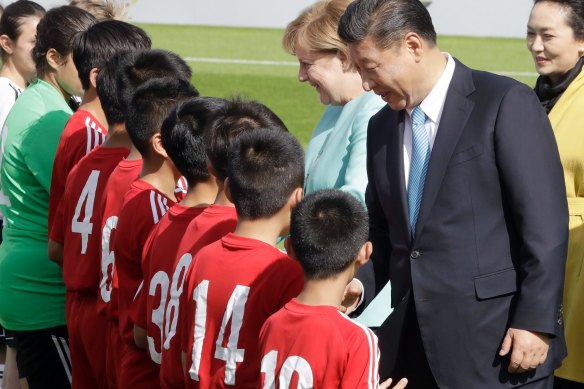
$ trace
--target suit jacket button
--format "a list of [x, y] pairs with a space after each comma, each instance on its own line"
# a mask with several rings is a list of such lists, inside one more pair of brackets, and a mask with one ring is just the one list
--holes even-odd
[[413, 261], [413, 259], [418, 259], [420, 256], [420, 252], [416, 250], [412, 252], [411, 252], [410, 257]]

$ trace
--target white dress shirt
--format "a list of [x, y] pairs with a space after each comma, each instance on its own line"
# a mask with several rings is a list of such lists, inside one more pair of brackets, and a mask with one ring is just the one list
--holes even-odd
[[[447, 93], [455, 68], [455, 63], [450, 54], [444, 53], [447, 58], [447, 64], [442, 74], [439, 79], [425, 99], [421, 102], [420, 107], [426, 115], [426, 121], [424, 126], [429, 135], [430, 145], [430, 150], [432, 150], [442, 113]], [[405, 122], [403, 138], [404, 170], [406, 191], [408, 187], [412, 150], [412, 124], [411, 115], [415, 107], [406, 110], [408, 114], [405, 118]]]

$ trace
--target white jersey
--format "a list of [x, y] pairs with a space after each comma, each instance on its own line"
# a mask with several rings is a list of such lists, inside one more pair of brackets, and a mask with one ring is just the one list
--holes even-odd
[[[7, 117], [16, 100], [22, 91], [22, 89], [6, 77], [0, 77], [0, 126], [1, 130], [0, 135], [1, 139], [0, 142], [0, 169], [2, 164], [4, 150], [7, 134], [7, 130], [4, 125]], [[4, 204], [9, 205], [9, 201], [0, 188], [0, 204]], [[0, 210], [0, 217], [4, 217], [3, 216]]]

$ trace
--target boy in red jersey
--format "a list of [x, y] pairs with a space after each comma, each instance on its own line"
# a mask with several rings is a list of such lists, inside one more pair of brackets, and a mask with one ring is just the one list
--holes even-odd
[[51, 231], [55, 215], [64, 192], [66, 179], [69, 173], [78, 162], [93, 149], [104, 142], [107, 134], [106, 119], [96, 88], [98, 71], [118, 50], [130, 50], [149, 49], [151, 45], [150, 37], [140, 28], [120, 21], [108, 20], [97, 23], [84, 32], [75, 37], [72, 55], [84, 92], [80, 108], [73, 114], [67, 123], [59, 141], [54, 161], [53, 174], [51, 178], [49, 205], [48, 230]]
[[150, 79], [171, 76], [187, 82], [191, 77], [191, 70], [185, 62], [175, 54], [160, 50], [149, 50], [140, 52], [122, 53], [114, 57], [105, 67], [106, 71], [101, 71], [98, 78], [98, 92], [102, 101], [107, 100], [110, 106], [115, 108], [120, 121], [124, 126], [124, 131], [120, 131], [115, 138], [108, 138], [104, 144], [111, 143], [112, 147], [117, 145], [130, 148], [131, 152], [126, 159], [121, 160], [110, 176], [105, 188], [96, 224], [100, 226], [101, 236], [101, 273], [98, 296], [98, 313], [108, 318], [108, 324], [106, 370], [110, 387], [115, 388], [119, 387], [120, 359], [122, 344], [119, 333], [117, 303], [117, 278], [114, 271], [114, 255], [112, 242], [115, 237], [119, 213], [122, 206], [124, 196], [132, 184], [139, 176], [142, 166], [142, 157], [133, 145], [129, 136], [125, 129], [127, 99], [137, 87]]
[[181, 175], [169, 158], [162, 144], [160, 130], [162, 123], [176, 105], [183, 100], [197, 96], [198, 92], [190, 83], [169, 77], [149, 80], [137, 88], [128, 106], [126, 126], [132, 142], [143, 158], [143, 166], [139, 179], [133, 182], [125, 196], [119, 216], [116, 235], [113, 243], [116, 259], [116, 270], [118, 278], [118, 303], [119, 329], [123, 344], [121, 357], [120, 388], [159, 388], [159, 369], [150, 359], [145, 351], [136, 347], [133, 334], [134, 324], [131, 318], [131, 310], [135, 308], [134, 299], [142, 286], [143, 278], [141, 264], [142, 250], [151, 231], [164, 215], [177, 201], [175, 194], [176, 183]]
[[[72, 365], [73, 388], [107, 388], [105, 369], [106, 344], [102, 340], [106, 335], [106, 319], [98, 316], [96, 310], [99, 269], [101, 258], [101, 236], [95, 216], [98, 210], [106, 180], [118, 161], [127, 156], [129, 150], [124, 147], [98, 147], [81, 159], [68, 176], [64, 192], [49, 235], [48, 254], [50, 258], [63, 266], [63, 277], [67, 291], [66, 300], [66, 316]], [[99, 98], [95, 96], [95, 89], [97, 68], [92, 64], [108, 61], [116, 50], [134, 50], [150, 46], [150, 39], [143, 30], [127, 23], [115, 21], [107, 21], [97, 24], [81, 34], [77, 41], [76, 52], [83, 51], [85, 58], [79, 62], [80, 70], [90, 67], [91, 91], [86, 88], [86, 97], [91, 95], [91, 104], [100, 104]], [[112, 135], [119, 131], [116, 117], [109, 114], [108, 106], [104, 105], [103, 110]], [[73, 134], [65, 144], [74, 148], [77, 135]]]
[[268, 128], [279, 131], [288, 131], [281, 119], [267, 107], [259, 102], [235, 99], [229, 101], [216, 114], [210, 124], [207, 133], [206, 150], [208, 157], [208, 167], [209, 171], [216, 181], [219, 189], [214, 203], [208, 207], [196, 218], [192, 221], [180, 243], [179, 248], [180, 255], [189, 252], [193, 258], [201, 248], [219, 239], [225, 235], [235, 230], [237, 222], [237, 216], [233, 203], [226, 197], [224, 189], [224, 183], [228, 173], [229, 150], [239, 135], [257, 128]]
[[[144, 247], [142, 261], [144, 285], [136, 299], [138, 309], [132, 311], [134, 324], [134, 337], [139, 348], [147, 349], [152, 360], [160, 365], [164, 357], [165, 366], [174, 370], [181, 385], [183, 381], [180, 354], [180, 346], [174, 346], [180, 311], [178, 301], [182, 292], [186, 273], [191, 261], [191, 255], [179, 256], [177, 242], [182, 238], [189, 223], [201, 213], [217, 197], [217, 186], [213, 177], [209, 174], [206, 164], [207, 155], [205, 151], [204, 136], [206, 119], [224, 105], [226, 100], [209, 97], [198, 97], [183, 102], [174, 110], [164, 122], [161, 129], [162, 143], [170, 158], [178, 169], [187, 179], [189, 186], [186, 197], [182, 201], [171, 208], [154, 228]], [[172, 387], [172, 384], [165, 384], [161, 374], [160, 383], [162, 387]], [[175, 365], [170, 361], [174, 355]]]
[[[376, 337], [371, 330], [354, 322], [339, 311], [346, 286], [352, 279], [359, 267], [367, 262], [372, 251], [372, 245], [368, 240], [368, 215], [362, 205], [350, 194], [334, 189], [328, 189], [307, 196], [292, 212], [290, 235], [285, 244], [289, 255], [298, 260], [303, 268], [305, 283], [301, 293], [266, 321], [260, 333], [260, 347], [262, 358], [260, 388], [298, 388], [302, 387], [355, 389], [388, 388], [392, 380], [378, 384], [379, 351]], [[394, 388], [404, 388], [407, 382], [404, 378]]]
[[[150, 275], [154, 275], [168, 259], [174, 255], [174, 264], [182, 264], [172, 273], [167, 272], [170, 281], [175, 279], [169, 276], [175, 274], [180, 275], [180, 292], [183, 290], [184, 273], [179, 270], [181, 266], [186, 269], [200, 248], [217, 240], [236, 229], [237, 218], [233, 204], [224, 196], [223, 183], [227, 175], [227, 168], [229, 147], [240, 133], [256, 128], [271, 128], [275, 130], [287, 131], [280, 119], [265, 106], [256, 102], [236, 99], [229, 101], [224, 101], [220, 108], [215, 111], [215, 118], [205, 131], [206, 154], [209, 158], [208, 169], [212, 174], [212, 179], [220, 189], [212, 205], [199, 209], [200, 214], [194, 218], [188, 226], [181, 226], [179, 222], [167, 228], [163, 226], [164, 221], [173, 212], [173, 208], [156, 227], [156, 231], [163, 231], [158, 239], [152, 234], [149, 241], [153, 239], [162, 240], [164, 235], [165, 245], [159, 244], [159, 252], [164, 255], [152, 255], [154, 247], [145, 258], [157, 259], [158, 265], [149, 262]], [[150, 296], [150, 289], [142, 290], [141, 296], [146, 296], [148, 305], [147, 313], [140, 313], [147, 318], [148, 335], [153, 339], [147, 344], [155, 350], [149, 354], [161, 363], [160, 374], [162, 388], [184, 388], [184, 381], [181, 361], [180, 338], [180, 330], [178, 312], [182, 312], [179, 300], [181, 293], [167, 294], [167, 300], [164, 311], [160, 310], [158, 294]], [[161, 318], [160, 312], [166, 320], [164, 328], [168, 335], [161, 337], [161, 332], [151, 318], [155, 316]], [[181, 244], [177, 246], [175, 240], [168, 241], [169, 230], [176, 231]], [[172, 152], [167, 148], [171, 159], [176, 162]], [[163, 126], [163, 144], [170, 144], [170, 142], [164, 142], [165, 126]], [[177, 140], [175, 144], [185, 144], [185, 142]], [[159, 347], [162, 342], [165, 347]], [[162, 324], [159, 318], [158, 325]], [[183, 153], [187, 150], [183, 148]]]
[[184, 296], [186, 309], [181, 344], [185, 357], [185, 380], [187, 388], [255, 388], [259, 379], [260, 356], [258, 345], [259, 331], [265, 320], [300, 292], [303, 284], [302, 272], [298, 264], [275, 247], [276, 239], [288, 231], [291, 210], [301, 198], [304, 178], [304, 153], [298, 141], [289, 133], [270, 129], [256, 129], [240, 135], [231, 149], [226, 190], [234, 202], [238, 218], [237, 230], [198, 251], [187, 277], [187, 292]]

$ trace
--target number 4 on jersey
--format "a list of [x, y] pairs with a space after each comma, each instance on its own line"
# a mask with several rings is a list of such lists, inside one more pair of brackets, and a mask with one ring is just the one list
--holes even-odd
[[[237, 348], [240, 330], [243, 322], [245, 306], [250, 290], [248, 286], [237, 285], [231, 295], [226, 308], [219, 333], [216, 341], [214, 358], [226, 361], [225, 376], [225, 384], [230, 385], [235, 385], [235, 381], [236, 363], [243, 362], [245, 350]], [[192, 353], [192, 364], [189, 371], [190, 377], [194, 380], [199, 381], [199, 372], [203, 345], [205, 333], [207, 310], [207, 298], [209, 286], [209, 280], [204, 280], [194, 289], [193, 298], [196, 303], [194, 341]], [[227, 343], [227, 347], [222, 347], [226, 327], [231, 318], [230, 336]]]
[[[90, 221], [93, 215], [94, 202], [96, 190], [100, 172], [99, 170], [93, 170], [89, 176], [86, 182], [76, 206], [74, 215], [72, 219], [71, 229], [73, 233], [77, 233], [81, 234], [81, 254], [86, 254], [88, 239], [92, 232], [93, 225]], [[79, 221], [82, 207], [85, 203], [83, 221]]]

